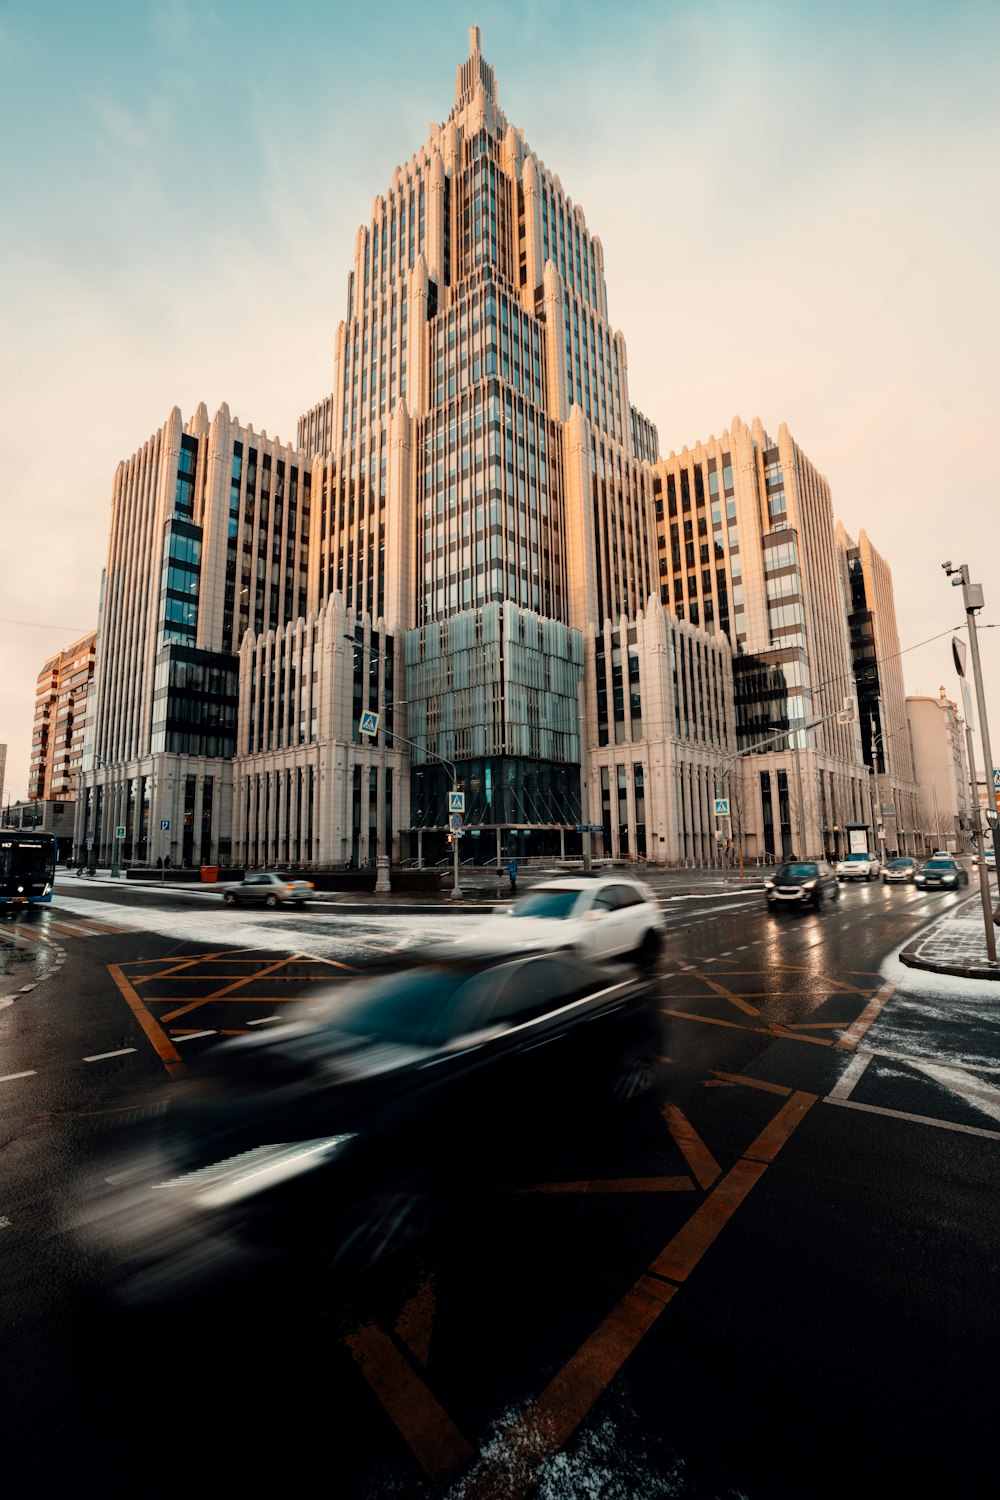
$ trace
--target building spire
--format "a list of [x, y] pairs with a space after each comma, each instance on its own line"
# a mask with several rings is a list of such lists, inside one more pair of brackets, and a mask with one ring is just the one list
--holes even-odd
[[494, 70], [482, 57], [481, 42], [481, 32], [479, 26], [471, 26], [469, 34], [470, 55], [467, 60], [458, 67], [455, 88], [455, 106], [460, 109], [470, 102], [477, 86], [481, 86], [486, 97], [492, 102], [496, 103], [496, 84]]

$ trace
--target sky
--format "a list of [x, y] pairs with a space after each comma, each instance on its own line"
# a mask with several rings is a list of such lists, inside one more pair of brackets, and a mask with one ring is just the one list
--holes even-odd
[[627, 339], [630, 398], [656, 424], [664, 454], [758, 416], [772, 436], [783, 422], [831, 486], [835, 515], [855, 538], [863, 528], [892, 569], [907, 692], [960, 697], [948, 640], [965, 613], [940, 564], [965, 562], [986, 591], [979, 632], [995, 760], [1000, 757], [1000, 495], [988, 454], [1000, 381], [1000, 5], [970, 0], [930, 5], [918, 0], [707, 0], [518, 3], [341, 5], [335, 0], [234, 1], [0, 0], [0, 610], [0, 743], [8, 744], [6, 799], [26, 795], [36, 676], [47, 658], [96, 626], [114, 472], [179, 407], [187, 419], [201, 401], [292, 442], [298, 417], [331, 389], [335, 330], [344, 315], [355, 232], [393, 175], [452, 109], [455, 70], [468, 54], [468, 27], [478, 24], [504, 109], [603, 241], [611, 322]]

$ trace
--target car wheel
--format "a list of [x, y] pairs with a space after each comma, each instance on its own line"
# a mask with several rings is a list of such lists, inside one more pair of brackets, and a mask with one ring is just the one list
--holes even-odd
[[274, 908], [279, 904], [278, 897], [272, 893], [265, 898], [265, 905]]
[[660, 954], [662, 947], [662, 938], [650, 928], [644, 935], [636, 953], [636, 961], [639, 968], [644, 972], [651, 972]]
[[429, 1199], [417, 1183], [408, 1182], [385, 1190], [357, 1204], [350, 1212], [329, 1262], [330, 1270], [338, 1276], [354, 1278], [374, 1269], [423, 1236], [429, 1227], [430, 1217]]
[[237, 904], [237, 898], [233, 892], [229, 891], [224, 894], [224, 900], [226, 904], [233, 906]]

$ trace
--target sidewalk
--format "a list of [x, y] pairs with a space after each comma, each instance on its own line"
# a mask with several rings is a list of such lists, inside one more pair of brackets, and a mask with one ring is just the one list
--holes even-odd
[[[954, 909], [953, 913], [934, 923], [900, 951], [900, 961], [909, 967], [968, 978], [1000, 980], [1000, 962], [990, 962], [987, 955], [984, 917], [981, 899], [978, 893]], [[1000, 948], [1000, 927], [994, 926], [997, 944]], [[995, 899], [996, 891], [991, 889], [991, 898]]]

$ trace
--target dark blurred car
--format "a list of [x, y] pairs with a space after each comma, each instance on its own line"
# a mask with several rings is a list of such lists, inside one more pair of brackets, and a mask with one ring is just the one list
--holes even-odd
[[915, 858], [901, 856], [891, 860], [883, 867], [882, 876], [883, 883], [913, 883], [918, 867]]
[[955, 860], [950, 858], [933, 858], [925, 863], [915, 874], [914, 882], [917, 887], [923, 889], [951, 889], [969, 885], [969, 873]]
[[256, 903], [274, 907], [285, 904], [299, 904], [312, 898], [315, 890], [314, 883], [277, 870], [276, 872], [258, 872], [247, 875], [244, 880], [227, 888], [224, 893], [225, 902], [231, 905]]
[[839, 882], [833, 868], [824, 861], [812, 860], [783, 862], [765, 881], [768, 905], [775, 908], [784, 905], [798, 906], [809, 905], [818, 909], [825, 899], [836, 900], [840, 894]]
[[77, 1244], [98, 1263], [114, 1300], [134, 1308], [199, 1297], [277, 1260], [337, 1278], [363, 1274], [425, 1230], [429, 1210], [455, 1184], [506, 1168], [520, 1138], [527, 1144], [564, 1128], [573, 1111], [629, 1101], [649, 1089], [662, 1043], [649, 983], [635, 971], [601, 969], [565, 954], [477, 955], [462, 960], [432, 955], [408, 969], [346, 982], [302, 1019], [223, 1044], [201, 1060], [198, 1073], [174, 1085], [147, 1145], [103, 1178], [117, 1186], [76, 1225]]

